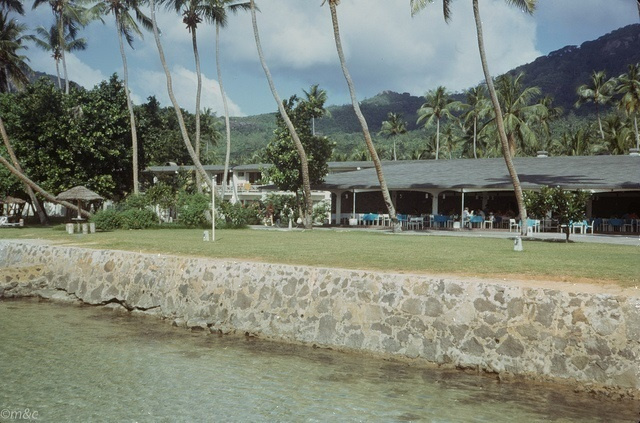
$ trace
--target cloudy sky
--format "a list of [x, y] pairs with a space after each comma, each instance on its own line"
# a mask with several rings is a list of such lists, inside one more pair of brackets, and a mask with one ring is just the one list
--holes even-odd
[[[365, 99], [385, 90], [421, 95], [441, 84], [451, 91], [461, 91], [477, 84], [482, 78], [471, 4], [469, 0], [453, 2], [453, 18], [449, 24], [444, 23], [439, 0], [412, 18], [409, 9], [409, 0], [343, 0], [338, 9], [343, 46], [359, 98]], [[535, 14], [531, 16], [508, 6], [505, 0], [483, 0], [479, 2], [491, 73], [496, 75], [567, 45], [579, 45], [626, 25], [640, 22], [635, 0], [540, 0]], [[350, 101], [335, 49], [329, 8], [319, 0], [260, 0], [257, 20], [266, 60], [282, 98], [308, 90], [311, 85], [318, 84], [328, 92], [328, 104], [345, 104]], [[249, 12], [230, 17], [228, 24], [221, 32], [222, 77], [229, 100], [231, 114], [237, 116], [272, 112], [277, 109], [258, 59]], [[107, 16], [104, 23], [91, 23], [81, 34], [88, 42], [88, 50], [67, 55], [69, 78], [89, 89], [115, 72], [122, 76], [122, 64], [118, 46], [113, 16]], [[162, 10], [157, 15], [163, 46], [171, 72], [177, 99], [183, 108], [194, 111], [196, 78], [191, 38], [179, 15]], [[170, 105], [164, 76], [153, 35], [145, 32], [144, 39], [135, 39], [133, 50], [126, 46], [131, 90], [135, 104], [145, 103], [148, 96], [155, 95], [163, 105]], [[215, 67], [215, 32], [213, 27], [201, 23], [198, 34], [203, 74], [202, 108], [208, 107], [219, 115], [223, 114]], [[26, 53], [33, 69], [55, 74], [55, 64], [49, 54], [32, 46]], [[50, 26], [54, 19], [46, 3], [36, 10], [29, 10], [23, 20], [29, 27]]]

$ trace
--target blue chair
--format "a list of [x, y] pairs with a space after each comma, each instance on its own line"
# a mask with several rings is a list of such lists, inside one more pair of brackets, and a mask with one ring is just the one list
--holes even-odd
[[444, 215], [435, 215], [434, 218], [434, 223], [436, 227], [446, 227], [449, 217]]
[[613, 232], [618, 231], [619, 233], [622, 229], [623, 223], [624, 221], [621, 219], [609, 219], [609, 223], [608, 221], [610, 227]]
[[475, 223], [476, 224], [478, 225], [478, 228], [482, 227], [482, 226], [484, 223], [484, 219], [482, 216], [478, 215], [476, 216], [471, 216], [470, 220], [469, 218], [469, 223], [470, 227], [473, 227]]

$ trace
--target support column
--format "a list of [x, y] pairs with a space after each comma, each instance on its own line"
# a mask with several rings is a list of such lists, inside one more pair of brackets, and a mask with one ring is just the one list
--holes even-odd
[[438, 215], [439, 213], [438, 204], [439, 192], [437, 191], [433, 193], [432, 194], [432, 214], [434, 215]]
[[335, 210], [336, 218], [335, 223], [338, 225], [342, 224], [341, 223], [341, 218], [342, 200], [342, 196], [343, 192], [339, 191], [341, 192], [336, 192], [336, 205]]

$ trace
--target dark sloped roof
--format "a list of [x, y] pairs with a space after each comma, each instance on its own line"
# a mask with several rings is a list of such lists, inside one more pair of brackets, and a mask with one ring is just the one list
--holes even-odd
[[[532, 157], [514, 158], [514, 163], [523, 189], [534, 189], [544, 186], [559, 186], [566, 189], [615, 190], [640, 190], [640, 156], [579, 156], [557, 157]], [[469, 191], [494, 190], [512, 190], [512, 185], [504, 159], [469, 159], [385, 162], [382, 167], [389, 190], [457, 190], [464, 189]], [[379, 183], [374, 169], [370, 168], [357, 171], [331, 174], [326, 177], [324, 183], [313, 188], [326, 190], [379, 189]]]

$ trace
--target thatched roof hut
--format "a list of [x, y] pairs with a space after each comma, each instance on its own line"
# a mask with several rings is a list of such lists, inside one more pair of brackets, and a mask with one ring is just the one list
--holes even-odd
[[[105, 200], [100, 195], [94, 192], [83, 186], [77, 186], [72, 188], [57, 195], [55, 199], [78, 203], [78, 208], [82, 208], [82, 204], [89, 204], [93, 202], [99, 202]], [[82, 218], [81, 217], [80, 212], [78, 212], [78, 219]]]

